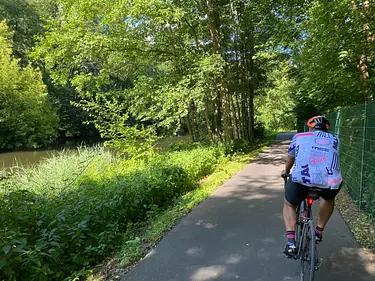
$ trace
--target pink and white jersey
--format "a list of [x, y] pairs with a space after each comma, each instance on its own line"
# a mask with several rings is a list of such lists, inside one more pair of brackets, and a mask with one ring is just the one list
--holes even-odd
[[300, 183], [307, 186], [329, 189], [338, 189], [342, 181], [342, 177], [340, 171], [340, 142], [338, 137], [327, 132], [317, 131], [313, 131], [296, 134], [293, 138], [288, 151], [289, 156], [295, 157], [295, 162], [292, 174], [292, 181]]

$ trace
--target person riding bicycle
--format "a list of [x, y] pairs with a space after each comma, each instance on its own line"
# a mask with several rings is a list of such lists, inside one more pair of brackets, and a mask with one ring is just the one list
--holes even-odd
[[281, 176], [284, 177], [289, 174], [293, 166], [292, 173], [285, 186], [285, 196], [283, 212], [284, 221], [287, 233], [287, 243], [283, 252], [287, 257], [292, 258], [296, 255], [295, 233], [297, 216], [296, 209], [301, 202], [307, 198], [310, 187], [322, 189], [319, 193], [321, 198], [318, 211], [318, 221], [315, 231], [317, 243], [321, 242], [323, 237], [322, 233], [334, 209], [334, 201], [342, 186], [342, 177], [340, 171], [340, 141], [338, 137], [328, 132], [330, 125], [330, 121], [323, 116], [314, 116], [307, 121], [309, 132], [299, 133], [294, 136], [288, 150], [288, 156], [286, 160], [285, 170], [282, 171]]

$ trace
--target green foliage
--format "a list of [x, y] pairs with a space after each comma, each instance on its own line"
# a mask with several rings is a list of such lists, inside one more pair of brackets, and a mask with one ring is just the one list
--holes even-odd
[[13, 36], [14, 44], [14, 53], [17, 58], [22, 59], [23, 64], [27, 62], [26, 54], [30, 51], [34, 44], [34, 36], [42, 31], [42, 23], [40, 19], [37, 11], [32, 5], [34, 1], [32, 0], [0, 0], [0, 19], [6, 19], [11, 31], [15, 32]]
[[103, 276], [110, 280], [116, 275], [117, 269], [123, 270], [124, 266], [129, 266], [134, 264], [147, 254], [152, 247], [177, 223], [179, 219], [191, 211], [196, 206], [203, 201], [219, 186], [245, 166], [247, 163], [253, 159], [275, 139], [275, 134], [266, 141], [261, 142], [258, 146], [254, 146], [246, 153], [239, 154], [231, 159], [221, 161], [213, 173], [201, 181], [200, 187], [189, 192], [178, 198], [167, 210], [159, 212], [154, 211], [147, 220], [136, 226], [130, 225], [124, 239], [119, 257], [111, 260], [111, 267], [114, 271], [109, 273], [105, 263], [98, 267], [99, 268], [94, 275], [90, 274], [88, 280], [100, 280]]
[[256, 97], [255, 102], [255, 107], [258, 113], [256, 118], [263, 123], [268, 130], [275, 130], [285, 129], [287, 130], [294, 129], [295, 125], [295, 118], [294, 114], [295, 102], [292, 97], [295, 90], [295, 80], [291, 74], [292, 68], [286, 60], [280, 62], [275, 58], [274, 64], [271, 71], [269, 71], [268, 78], [268, 86], [263, 93]]
[[[211, 163], [216, 163], [220, 160], [222, 152], [216, 148], [209, 147], [207, 148], [199, 148], [188, 151], [180, 151], [174, 152], [168, 155], [167, 163], [172, 163], [182, 168], [183, 170], [188, 171], [187, 175], [189, 179], [193, 182], [195, 182], [201, 178], [213, 172], [214, 167]], [[204, 157], [200, 154], [204, 151]]]
[[[110, 2], [90, 0], [58, 0], [58, 14], [47, 23], [47, 32], [40, 37], [32, 57], [42, 60], [56, 84], [72, 85], [81, 98], [75, 104], [88, 112], [102, 135], [121, 135], [115, 146], [121, 146], [120, 142], [127, 142], [128, 134], [144, 134], [142, 127], [152, 127], [158, 135], [174, 135], [182, 126], [187, 129], [194, 140], [220, 138], [226, 129], [226, 138], [232, 139], [230, 125], [232, 119], [237, 124], [233, 128], [235, 137], [253, 141], [254, 116], [253, 103], [254, 95], [262, 91], [267, 79], [262, 65], [267, 65], [269, 59], [259, 56], [263, 51], [277, 48], [277, 41], [287, 46], [287, 38], [294, 38], [298, 32], [292, 26], [302, 19], [296, 14], [303, 9], [302, 1], [287, 3], [276, 0], [269, 2], [260, 1], [241, 3], [235, 0], [226, 3], [213, 1], [126, 1], [118, 0]], [[136, 126], [135, 130], [128, 130], [117, 125], [108, 130], [111, 120], [122, 121], [125, 126]], [[220, 35], [217, 42], [212, 37], [216, 31]], [[209, 10], [209, 5], [217, 6], [214, 13]], [[99, 112], [103, 107], [105, 112]]]
[[255, 137], [259, 140], [263, 140], [265, 138], [266, 134], [266, 128], [263, 122], [259, 121], [258, 120], [255, 124], [254, 129], [254, 133]]
[[[87, 113], [80, 108], [74, 107], [70, 104], [71, 101], [78, 102], [79, 98], [72, 87], [64, 87], [53, 85], [48, 72], [40, 61], [32, 60], [29, 55], [35, 45], [35, 37], [39, 36], [44, 33], [45, 29], [43, 27], [47, 19], [51, 18], [56, 14], [58, 7], [54, 0], [0, 0], [0, 19], [6, 19], [9, 28], [12, 32], [13, 45], [12, 52], [15, 58], [19, 59], [18, 64], [22, 66], [27, 66], [30, 62], [34, 67], [38, 66], [41, 70], [43, 81], [46, 85], [50, 102], [57, 111], [60, 120], [58, 128], [59, 137], [91, 136], [98, 133], [93, 127], [86, 122], [90, 119]], [[24, 146], [33, 146], [26, 141], [22, 142]], [[55, 136], [51, 134], [51, 139]]]
[[47, 93], [46, 88], [42, 81], [41, 73], [30, 66], [26, 66], [22, 68], [18, 65], [19, 60], [12, 58], [11, 51], [12, 42], [10, 38], [12, 34], [9, 32], [5, 21], [0, 23], [0, 137], [0, 149], [7, 148], [14, 148], [22, 146], [37, 147], [47, 143], [56, 136], [56, 130], [58, 119], [47, 98]]
[[[334, 110], [340, 107], [360, 103], [370, 99], [374, 92], [373, 61], [375, 50], [373, 42], [374, 38], [371, 31], [365, 31], [369, 26], [371, 30], [375, 23], [373, 15], [374, 4], [369, 2], [368, 6], [359, 4], [359, 1], [311, 1], [310, 6], [306, 13], [306, 19], [301, 27], [305, 36], [297, 44], [298, 49], [294, 57], [298, 68], [298, 77], [297, 81], [298, 89], [296, 98], [302, 108], [307, 104], [313, 105], [320, 114], [329, 110]], [[313, 107], [302, 109], [314, 112]]]
[[[137, 237], [131, 237], [132, 225], [144, 220], [149, 214], [165, 208], [181, 195], [196, 187], [199, 180], [212, 172], [222, 158], [219, 150], [215, 148], [197, 148], [190, 151], [171, 152], [146, 162], [142, 160], [124, 160], [103, 148], [80, 149], [77, 153], [64, 153], [51, 159], [32, 169], [19, 171], [0, 183], [0, 250], [0, 258], [1, 280], [63, 280], [74, 272], [80, 271], [84, 273], [88, 266], [115, 249], [126, 238], [127, 248], [137, 249], [139, 242]], [[131, 260], [136, 259], [138, 255], [135, 251], [133, 256], [126, 255]], [[130, 233], [124, 239], [124, 233]]]

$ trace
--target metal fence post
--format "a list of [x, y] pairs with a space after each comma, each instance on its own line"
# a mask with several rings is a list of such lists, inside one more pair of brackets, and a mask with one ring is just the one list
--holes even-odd
[[336, 116], [335, 130], [336, 135], [339, 135], [340, 131], [341, 119], [341, 112], [339, 109]]
[[367, 108], [367, 102], [363, 105], [365, 106], [364, 110], [364, 114], [363, 131], [362, 150], [361, 169], [360, 188], [359, 204], [359, 208], [363, 207], [362, 206], [362, 198], [363, 186], [364, 168], [364, 164], [365, 148], [366, 134]]

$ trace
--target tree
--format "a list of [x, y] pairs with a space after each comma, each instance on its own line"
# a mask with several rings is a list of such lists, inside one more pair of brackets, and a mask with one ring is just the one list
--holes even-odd
[[41, 73], [30, 66], [21, 67], [18, 65], [19, 59], [12, 58], [12, 34], [8, 29], [6, 22], [2, 21], [0, 24], [0, 137], [0, 148], [4, 149], [15, 148], [23, 146], [34, 147], [38, 147], [47, 143], [56, 136], [56, 130], [58, 122], [58, 117], [48, 102], [46, 88], [42, 81]]
[[228, 142], [235, 137], [251, 141], [255, 139], [254, 124], [254, 97], [262, 92], [267, 80], [263, 65], [267, 65], [267, 58], [259, 57], [259, 53], [279, 48], [277, 44], [295, 32], [287, 29], [295, 23], [287, 20], [297, 4], [290, 5], [280, 0], [275, 0], [270, 3], [263, 1], [185, 1], [114, 1], [110, 3], [90, 0], [60, 0], [57, 16], [50, 21], [48, 30], [38, 44], [34, 55], [44, 62], [55, 83], [73, 86], [82, 100], [76, 104], [86, 109], [96, 121], [97, 127], [104, 131], [107, 126], [99, 126], [104, 116], [96, 109], [116, 104], [121, 110], [108, 110], [108, 114], [114, 114], [128, 126], [147, 127], [153, 126], [156, 133], [163, 134], [174, 133], [185, 123], [194, 141], [204, 138], [211, 139], [213, 132], [219, 140], [223, 134]]
[[293, 96], [296, 87], [295, 83], [295, 79], [292, 72], [293, 68], [286, 59], [280, 61], [280, 58], [275, 57], [273, 60], [273, 68], [269, 64], [268, 82], [268, 86], [264, 89], [264, 93], [257, 96], [255, 100], [256, 115], [258, 120], [264, 123], [267, 129], [274, 130], [286, 129], [287, 130], [295, 129], [296, 124], [295, 119], [296, 121], [294, 110], [296, 105]]
[[357, 1], [312, 1], [306, 15], [306, 19], [300, 27], [303, 34], [295, 50], [294, 60], [298, 67], [298, 91], [297, 99], [302, 103], [314, 104], [317, 111], [322, 113], [340, 107], [364, 102], [372, 98], [374, 89], [374, 79], [371, 75], [374, 67], [372, 60], [375, 50], [371, 28], [374, 24], [374, 19], [368, 16], [371, 8], [365, 0], [361, 6]]

